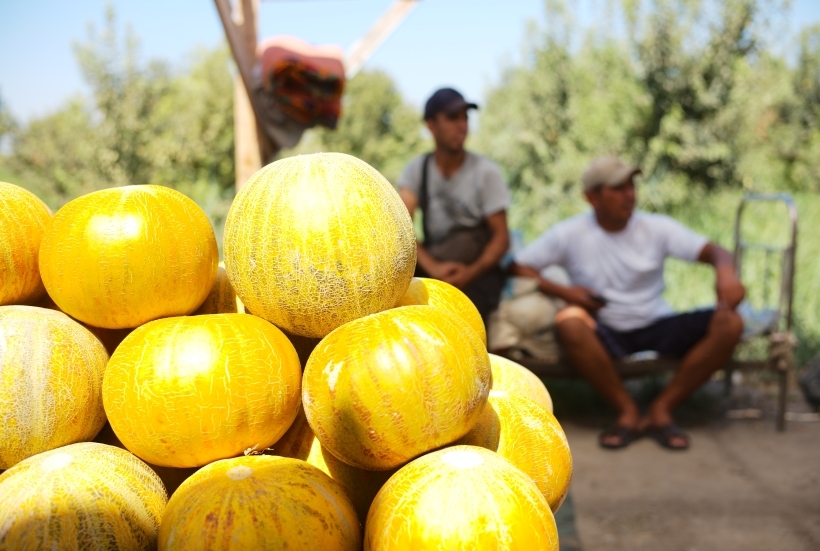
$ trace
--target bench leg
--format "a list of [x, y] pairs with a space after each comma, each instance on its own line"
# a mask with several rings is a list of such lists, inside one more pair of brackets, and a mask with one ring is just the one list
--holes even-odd
[[724, 396], [728, 397], [731, 396], [733, 385], [733, 370], [728, 368], [724, 368]]
[[777, 406], [776, 429], [777, 431], [781, 432], [785, 431], [786, 425], [786, 421], [785, 417], [788, 388], [788, 371], [780, 370], [778, 372], [779, 383], [778, 402]]

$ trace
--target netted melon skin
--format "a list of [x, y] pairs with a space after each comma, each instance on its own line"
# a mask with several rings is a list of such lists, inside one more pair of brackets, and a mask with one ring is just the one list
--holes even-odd
[[530, 399], [495, 390], [490, 393], [489, 403], [475, 427], [460, 440], [459, 444], [480, 446], [496, 452], [531, 477], [549, 504], [553, 512], [558, 510], [566, 497], [572, 477], [573, 463], [569, 445], [563, 430], [554, 415]]
[[553, 413], [553, 403], [550, 395], [544, 383], [533, 373], [525, 367], [511, 360], [491, 353], [489, 354], [493, 377], [493, 390], [504, 391], [510, 394], [528, 398]]
[[0, 311], [0, 413], [0, 469], [7, 469], [20, 461], [39, 453], [72, 443], [92, 439], [100, 431], [106, 420], [102, 399], [102, 383], [108, 355], [102, 343], [87, 329], [61, 312], [29, 306], [1, 306]]
[[190, 314], [196, 310], [209, 294], [217, 275], [218, 250], [215, 236], [207, 216], [197, 204], [178, 191], [158, 185], [136, 185], [101, 190], [74, 199], [59, 209], [47, 227], [41, 244], [39, 258], [41, 274], [48, 293], [60, 309], [74, 318], [93, 326], [108, 329], [134, 328], [157, 318]]
[[225, 265], [232, 285], [247, 309], [289, 333], [307, 337], [322, 337], [348, 321], [393, 307], [406, 291], [417, 263], [415, 237], [409, 213], [397, 193], [386, 179], [368, 164], [351, 156], [337, 153], [320, 153], [282, 159], [258, 171], [235, 198], [227, 217], [224, 236]]
[[445, 309], [460, 316], [478, 334], [485, 346], [487, 345], [486, 329], [478, 309], [464, 293], [453, 285], [439, 280], [429, 278], [413, 277], [407, 291], [396, 306], [419, 305], [428, 305]]
[[51, 213], [47, 206], [32, 193], [16, 185], [0, 181], [0, 250], [0, 305], [13, 304], [30, 304], [46, 293], [39, 272], [39, 248], [47, 225], [51, 217]]
[[155, 320], [136, 329], [120, 344], [108, 363], [103, 381], [103, 403], [111, 426], [119, 440], [132, 452], [149, 463], [165, 467], [198, 467], [215, 460], [239, 455], [250, 447], [260, 451], [275, 443], [286, 431], [297, 415], [301, 399], [301, 369], [296, 351], [283, 332], [265, 320], [246, 314], [212, 314], [197, 316], [185, 316]]
[[365, 527], [364, 551], [413, 551], [427, 549], [462, 551], [484, 550], [493, 551], [559, 551], [559, 540], [555, 520], [546, 501], [528, 476], [493, 452], [473, 446], [454, 446], [427, 454], [403, 467], [383, 486], [370, 508]]
[[167, 494], [159, 477], [146, 465], [127, 451], [103, 444], [84, 442], [41, 453], [19, 463], [0, 476], [0, 551], [35, 551], [44, 549], [98, 551], [139, 551], [155, 548], [161, 519], [167, 500]]
[[337, 329], [322, 340], [310, 356], [303, 376], [303, 405], [309, 424], [322, 446], [349, 465], [368, 470], [388, 470], [399, 466], [421, 454], [453, 442], [467, 433], [478, 420], [485, 406], [492, 382], [488, 354], [477, 334], [456, 314], [431, 306], [417, 305], [400, 307], [355, 320]]
[[172, 496], [163, 518], [159, 538], [159, 551], [221, 551], [274, 550], [357, 551], [361, 549], [361, 527], [355, 512], [339, 484], [315, 467], [303, 461], [289, 458], [258, 455], [221, 460], [205, 466], [185, 481]]

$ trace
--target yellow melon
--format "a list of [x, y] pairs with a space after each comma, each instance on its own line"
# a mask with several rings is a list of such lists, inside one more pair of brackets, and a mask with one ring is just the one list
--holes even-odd
[[125, 450], [97, 443], [85, 442], [70, 445], [33, 456], [19, 463], [0, 476], [0, 550], [106, 550], [141, 551], [156, 547], [159, 526], [168, 497], [161, 481], [145, 464]]
[[226, 551], [234, 550], [279, 549], [335, 551], [356, 551], [361, 549], [361, 534], [358, 520], [340, 485], [315, 467], [301, 460], [261, 455], [222, 460], [209, 464], [184, 482], [170, 500], [162, 520], [159, 537], [159, 550]]
[[230, 280], [247, 309], [291, 334], [309, 337], [322, 337], [348, 321], [393, 307], [406, 290], [412, 277], [416, 260], [416, 241], [408, 211], [390, 183], [368, 164], [351, 156], [337, 153], [320, 153], [286, 158], [268, 165], [253, 175], [235, 199], [227, 217], [224, 236], [224, 259]]
[[0, 249], [0, 305], [32, 303], [46, 292], [41, 280], [38, 259], [40, 244], [47, 225], [51, 217], [51, 213], [47, 206], [32, 193], [18, 186], [0, 181]]
[[566, 437], [559, 423], [551, 413], [529, 399], [494, 390], [490, 394], [489, 403], [475, 427], [463, 438], [459, 440], [459, 444], [480, 446], [496, 452], [531, 477], [544, 496], [553, 511], [557, 511], [567, 495], [572, 475], [572, 458]]
[[207, 216], [193, 201], [177, 191], [160, 186], [144, 185], [101, 190], [70, 201], [56, 213], [47, 228], [41, 244], [39, 260], [42, 278], [48, 292], [63, 312], [92, 326], [111, 329], [133, 328], [157, 318], [190, 314], [198, 308], [212, 288], [217, 272], [218, 252], [215, 237]]
[[483, 343], [461, 318], [445, 310], [429, 306], [405, 306], [355, 320], [337, 329], [323, 339], [312, 353], [305, 369], [303, 381], [303, 404], [308, 421], [316, 436], [325, 448], [347, 464], [369, 470], [384, 470], [394, 468], [423, 453], [452, 442], [465, 434], [476, 423], [485, 404], [491, 384], [489, 359]]
[[321, 445], [314, 435], [307, 421], [304, 411], [300, 408], [299, 414], [294, 422], [282, 438], [274, 444], [272, 451], [275, 455], [303, 460], [323, 471], [342, 486], [346, 494], [356, 511], [360, 520], [364, 522], [371, 503], [382, 486], [395, 471], [370, 471], [350, 466], [338, 459], [325, 449]]
[[92, 439], [100, 430], [105, 422], [101, 388], [108, 356], [102, 344], [86, 329], [63, 313], [31, 306], [1, 306], [0, 312], [0, 469], [6, 469], [26, 458], [41, 452], [76, 442]]
[[299, 409], [301, 371], [296, 351], [281, 331], [262, 319], [244, 314], [218, 314], [161, 319], [141, 326], [128, 336], [111, 357], [103, 380], [103, 401], [109, 421], [116, 435], [128, 449], [149, 463], [171, 467], [195, 467], [219, 459], [237, 455], [249, 448], [265, 449], [282, 436], [295, 418]]
[[485, 346], [487, 342], [485, 326], [478, 310], [469, 298], [460, 290], [454, 286], [439, 280], [427, 278], [413, 278], [407, 291], [397, 304], [397, 306], [417, 305], [428, 305], [446, 309], [460, 316], [477, 332]]
[[401, 468], [381, 489], [370, 509], [365, 528], [364, 551], [414, 551], [426, 549], [457, 550], [558, 551], [559, 543], [556, 525], [548, 504], [530, 478], [503, 458], [485, 449], [472, 446], [455, 446], [428, 454]]
[[236, 295], [227, 276], [227, 272], [220, 261], [217, 273], [216, 279], [210, 292], [204, 301], [193, 315], [199, 315], [225, 313], [245, 313], [245, 309], [243, 303]]
[[[166, 489], [168, 495], [172, 495], [181, 484], [185, 480], [197, 471], [199, 467], [184, 468], [164, 467], [146, 463], [160, 478]], [[114, 446], [122, 449], [126, 449], [113, 431], [109, 423], [106, 423], [101, 430], [93, 440], [93, 442]]]
[[533, 373], [528, 369], [515, 362], [503, 357], [493, 354], [489, 354], [493, 380], [493, 390], [503, 391], [530, 399], [553, 413], [553, 403], [550, 395], [544, 383]]

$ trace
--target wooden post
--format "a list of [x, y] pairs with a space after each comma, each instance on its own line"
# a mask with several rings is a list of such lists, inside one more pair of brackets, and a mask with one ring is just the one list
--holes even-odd
[[266, 136], [258, 123], [256, 114], [259, 110], [254, 96], [247, 91], [251, 89], [252, 80], [251, 75], [256, 56], [257, 34], [257, 17], [259, 6], [259, 0], [234, 0], [233, 7], [228, 0], [215, 0], [239, 73], [235, 81], [234, 92], [235, 164], [236, 186], [237, 193], [247, 180], [269, 160], [278, 149]]

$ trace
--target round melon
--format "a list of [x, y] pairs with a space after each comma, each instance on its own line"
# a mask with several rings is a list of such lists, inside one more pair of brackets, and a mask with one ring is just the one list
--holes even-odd
[[337, 329], [322, 340], [310, 356], [303, 377], [303, 403], [308, 422], [322, 446], [349, 465], [370, 470], [386, 470], [396, 467], [421, 454], [454, 441], [468, 432], [477, 421], [485, 405], [492, 382], [488, 354], [478, 335], [459, 317], [445, 310], [429, 306], [406, 306], [360, 318]]
[[553, 413], [553, 403], [550, 395], [544, 383], [533, 373], [528, 369], [515, 362], [503, 357], [489, 353], [493, 382], [493, 390], [504, 391], [510, 394], [528, 398]]
[[71, 443], [92, 439], [100, 431], [106, 419], [103, 407], [101, 388], [108, 355], [99, 340], [85, 328], [61, 312], [28, 306], [1, 306], [0, 311], [0, 470], [5, 469], [33, 455]]
[[315, 437], [303, 411], [301, 407], [299, 414], [294, 422], [285, 434], [273, 447], [272, 453], [279, 456], [303, 460], [320, 469], [343, 487], [345, 493], [354, 507], [360, 520], [364, 522], [371, 503], [380, 489], [396, 470], [380, 471], [370, 471], [351, 466], [341, 461], [321, 446], [320, 442]]
[[141, 185], [101, 190], [75, 199], [59, 209], [46, 229], [40, 248], [40, 270], [47, 291], [62, 311], [92, 326], [111, 329], [134, 328], [157, 318], [190, 314], [196, 310], [209, 294], [216, 276], [218, 259], [216, 239], [207, 216], [193, 201], [177, 191], [161, 186]]
[[453, 550], [559, 551], [559, 540], [554, 517], [546, 501], [530, 478], [503, 458], [485, 449], [472, 446], [455, 446], [428, 454], [401, 468], [382, 488], [372, 505], [366, 521], [364, 551], [406, 551], [428, 549]]
[[487, 342], [486, 331], [482, 318], [474, 304], [461, 290], [450, 284], [436, 279], [414, 277], [411, 282], [406, 293], [398, 302], [397, 306], [418, 305], [428, 305], [445, 309], [461, 317], [477, 332], [485, 346]]
[[47, 206], [32, 193], [16, 185], [0, 181], [0, 260], [0, 305], [30, 303], [36, 300], [46, 292], [40, 274], [38, 258], [40, 246], [46, 227], [51, 217], [51, 213]]
[[227, 273], [222, 263], [219, 263], [216, 279], [210, 292], [204, 301], [194, 313], [194, 315], [217, 314], [222, 313], [245, 313], [245, 309], [243, 304], [234, 291], [228, 278]]
[[494, 390], [490, 394], [489, 403], [475, 427], [463, 438], [459, 440], [458, 444], [480, 446], [496, 452], [531, 477], [553, 510], [557, 511], [567, 495], [573, 470], [571, 453], [565, 434], [555, 417], [545, 409], [529, 399]]
[[22, 461], [0, 476], [0, 549], [16, 550], [107, 551], [115, 549], [125, 551], [142, 551], [156, 547], [160, 522], [168, 499], [163, 484], [147, 465], [125, 450], [103, 444], [83, 442], [39, 454]]
[[226, 220], [224, 236], [224, 259], [230, 281], [247, 309], [289, 333], [309, 337], [323, 337], [336, 328], [352, 320], [393, 307], [406, 291], [414, 271], [416, 260], [416, 241], [409, 213], [397, 193], [386, 179], [368, 164], [351, 156], [337, 153], [318, 153], [287, 158], [268, 165], [252, 176], [234, 200]]
[[262, 455], [256, 455], [217, 461], [201, 469], [182, 484], [169, 502], [162, 520], [159, 537], [159, 550], [225, 551], [274, 550], [358, 551], [361, 547], [361, 529], [355, 512], [339, 484], [315, 467], [300, 460]]
[[103, 401], [111, 427], [126, 448], [149, 463], [170, 467], [192, 467], [204, 465], [215, 460], [238, 455], [250, 448], [262, 451], [281, 437], [296, 417], [299, 408], [301, 371], [296, 351], [282, 332], [263, 319], [243, 314], [217, 314], [156, 320], [134, 330], [117, 349], [109, 361], [103, 382]]

